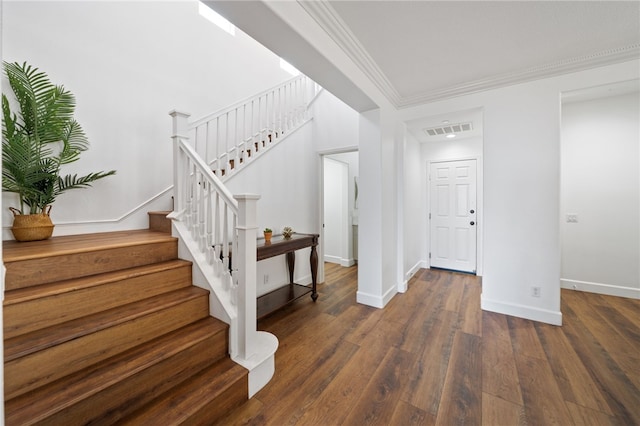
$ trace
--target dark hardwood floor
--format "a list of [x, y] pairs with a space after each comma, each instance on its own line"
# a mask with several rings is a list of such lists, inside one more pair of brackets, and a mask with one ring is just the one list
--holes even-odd
[[562, 290], [563, 327], [558, 327], [480, 310], [481, 280], [474, 276], [431, 270], [420, 270], [410, 282], [408, 291], [393, 298], [384, 310], [356, 304], [357, 267], [345, 268], [326, 263], [325, 283], [319, 286], [319, 299], [315, 304], [305, 298], [259, 322], [259, 329], [271, 331], [281, 342], [276, 357], [276, 373], [271, 382], [244, 405], [229, 414], [220, 424], [292, 425], [640, 425], [640, 301]]

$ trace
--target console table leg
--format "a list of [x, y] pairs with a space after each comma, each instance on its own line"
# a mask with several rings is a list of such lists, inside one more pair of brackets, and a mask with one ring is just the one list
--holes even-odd
[[290, 284], [294, 284], [294, 277], [295, 257], [295, 252], [291, 251], [286, 253], [286, 257], [289, 273], [290, 280]]
[[314, 302], [317, 300], [318, 296], [316, 289], [317, 279], [318, 257], [316, 249], [316, 245], [311, 246], [310, 263], [312, 279], [312, 290], [311, 297]]

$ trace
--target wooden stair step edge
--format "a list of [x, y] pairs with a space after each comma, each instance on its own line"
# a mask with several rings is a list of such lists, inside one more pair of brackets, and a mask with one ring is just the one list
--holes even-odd
[[10, 399], [109, 358], [162, 335], [209, 316], [208, 291], [192, 286], [112, 309], [5, 340], [5, 398]]
[[178, 259], [96, 275], [7, 291], [4, 302], [4, 335], [6, 339], [88, 315], [192, 285], [191, 262]]
[[224, 358], [208, 368], [200, 372], [193, 378], [184, 382], [129, 416], [120, 421], [118, 425], [139, 425], [143, 424], [154, 425], [158, 424], [169, 425], [185, 424], [196, 425], [209, 425], [225, 415], [231, 410], [248, 400], [248, 371], [228, 358]]
[[124, 352], [104, 362], [90, 367], [6, 402], [5, 409], [7, 425], [54, 424], [113, 424], [121, 418], [221, 359], [227, 358], [228, 334], [228, 325], [212, 317], [208, 317]]
[[38, 285], [92, 275], [154, 263], [177, 259], [177, 239], [166, 233], [147, 230], [137, 230], [106, 233], [54, 237], [49, 240], [30, 242], [3, 241], [3, 258], [6, 268], [5, 286], [9, 290]]

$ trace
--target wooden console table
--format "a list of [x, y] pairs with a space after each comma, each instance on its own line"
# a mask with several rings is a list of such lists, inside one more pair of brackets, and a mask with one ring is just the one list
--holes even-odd
[[[257, 246], [257, 261], [285, 254], [288, 267], [290, 281], [289, 284], [268, 293], [257, 298], [257, 318], [261, 318], [294, 301], [306, 294], [311, 293], [311, 298], [315, 303], [317, 296], [316, 286], [318, 259], [316, 248], [319, 236], [318, 234], [308, 234], [294, 233], [290, 239], [286, 239], [281, 235], [274, 235], [270, 243], [266, 243], [264, 239], [258, 239]], [[295, 250], [311, 247], [310, 263], [312, 282], [311, 287], [294, 283]]]

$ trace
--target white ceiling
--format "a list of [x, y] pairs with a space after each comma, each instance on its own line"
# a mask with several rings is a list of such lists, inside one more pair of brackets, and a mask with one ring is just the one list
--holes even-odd
[[[203, 0], [250, 35], [340, 98], [357, 111], [365, 111], [377, 106], [364, 92], [305, 38], [306, 26], [299, 24], [310, 17], [360, 69], [395, 107], [401, 108], [460, 95], [639, 58], [640, 54], [640, 1], [450, 1], [350, 0], [244, 1]], [[472, 121], [474, 130], [458, 137], [474, 137], [482, 134], [482, 110], [448, 112], [407, 123], [408, 130], [422, 143], [444, 140], [443, 136], [429, 137], [423, 132], [425, 128], [442, 125], [446, 119], [451, 123]], [[600, 88], [596, 94], [589, 91], [565, 95], [564, 101], [584, 99], [595, 96], [609, 96], [623, 90], [638, 90], [637, 81], [612, 88]], [[309, 15], [304, 17], [291, 12]]]
[[298, 0], [300, 4], [372, 80], [391, 102], [399, 108], [462, 94], [640, 57], [640, 1], [386, 1]]

